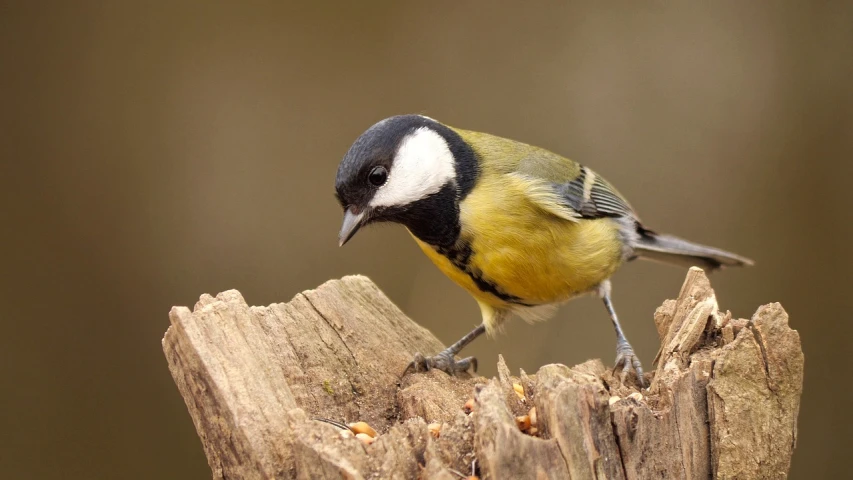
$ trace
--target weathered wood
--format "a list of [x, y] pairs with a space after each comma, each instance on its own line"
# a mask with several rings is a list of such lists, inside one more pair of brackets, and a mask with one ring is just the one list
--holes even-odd
[[[623, 479], [668, 478], [783, 478], [787, 473], [796, 440], [796, 422], [802, 385], [803, 357], [797, 332], [789, 328], [785, 311], [777, 304], [762, 306], [750, 321], [719, 312], [711, 284], [700, 269], [691, 269], [677, 300], [667, 300], [654, 315], [662, 345], [650, 388], [641, 392], [622, 383], [597, 359], [574, 367], [545, 365], [534, 375], [512, 375], [501, 357], [496, 378], [454, 377], [435, 371], [398, 377], [416, 352], [433, 353], [444, 348], [440, 341], [406, 317], [365, 277], [345, 277], [296, 296], [290, 303], [250, 308], [236, 290], [201, 298], [194, 310], [174, 307], [163, 345], [170, 369], [196, 427], [215, 478], [458, 478], [475, 473], [483, 478], [598, 478]], [[362, 439], [313, 417], [321, 417], [344, 423], [366, 421], [379, 433], [375, 439]]]

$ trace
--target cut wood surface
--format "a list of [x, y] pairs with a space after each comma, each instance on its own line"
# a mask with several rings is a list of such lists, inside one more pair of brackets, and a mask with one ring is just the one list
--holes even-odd
[[[729, 312], [720, 312], [711, 285], [701, 269], [692, 268], [677, 299], [665, 301], [653, 316], [662, 342], [655, 371], [646, 375], [652, 386], [642, 391], [622, 383], [597, 359], [575, 366], [545, 365], [535, 374], [513, 373], [499, 357], [497, 378], [451, 377], [438, 370], [399, 377], [416, 352], [432, 354], [445, 348], [431, 333], [406, 317], [369, 279], [359, 276], [344, 277], [298, 295], [288, 303], [250, 308], [237, 290], [202, 296], [194, 309], [175, 307], [162, 345], [172, 374], [198, 432], [214, 478], [422, 478], [455, 479], [470, 475], [493, 479], [786, 478], [797, 437], [796, 423], [803, 380], [803, 357], [798, 333], [789, 327], [787, 314], [779, 304], [762, 305], [750, 320], [733, 318]], [[354, 433], [314, 418], [320, 417], [343, 424], [364, 421], [378, 433], [373, 437]]]

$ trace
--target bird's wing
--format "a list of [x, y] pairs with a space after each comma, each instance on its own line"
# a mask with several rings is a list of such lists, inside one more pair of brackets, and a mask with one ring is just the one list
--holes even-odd
[[509, 174], [524, 190], [528, 197], [541, 208], [559, 217], [572, 221], [577, 221], [582, 218], [591, 219], [607, 217], [623, 217], [638, 218], [630, 205], [613, 186], [590, 169], [565, 158], [544, 150], [538, 150], [532, 155], [519, 161], [517, 169]]

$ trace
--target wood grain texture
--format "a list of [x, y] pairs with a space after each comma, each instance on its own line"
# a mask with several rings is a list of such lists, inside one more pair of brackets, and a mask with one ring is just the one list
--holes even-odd
[[[445, 347], [429, 332], [410, 320], [365, 277], [344, 277], [298, 295], [288, 303], [250, 308], [236, 290], [213, 296], [203, 295], [193, 310], [173, 307], [163, 346], [171, 372], [196, 427], [214, 478], [455, 478], [476, 473], [480, 478], [619, 479], [672, 478], [785, 478], [796, 442], [796, 423], [803, 380], [803, 356], [797, 331], [790, 329], [786, 312], [777, 304], [763, 305], [749, 321], [719, 311], [711, 284], [700, 269], [691, 269], [677, 299], [666, 301], [654, 315], [662, 346], [647, 391], [624, 385], [597, 359], [575, 366], [545, 365], [535, 374], [513, 374], [500, 357], [497, 378], [454, 377], [435, 371], [399, 377], [416, 351], [431, 355]], [[345, 423], [365, 420], [379, 433], [369, 445], [315, 416]], [[474, 411], [464, 410], [469, 399]]]

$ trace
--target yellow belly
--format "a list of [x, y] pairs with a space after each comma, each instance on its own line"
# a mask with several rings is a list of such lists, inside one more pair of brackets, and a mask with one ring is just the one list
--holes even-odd
[[[574, 222], [545, 213], [522, 194], [511, 189], [504, 182], [491, 187], [487, 184], [478, 186], [461, 204], [462, 238], [469, 239], [473, 252], [468, 266], [481, 272], [483, 279], [495, 285], [504, 293], [520, 298], [523, 303], [536, 305], [560, 302], [589, 291], [614, 273], [621, 263], [622, 250], [616, 223], [607, 218]], [[480, 302], [498, 309], [512, 308], [512, 304], [479, 289], [471, 277], [427, 244], [417, 241], [425, 254], [449, 277], [469, 292]]]

